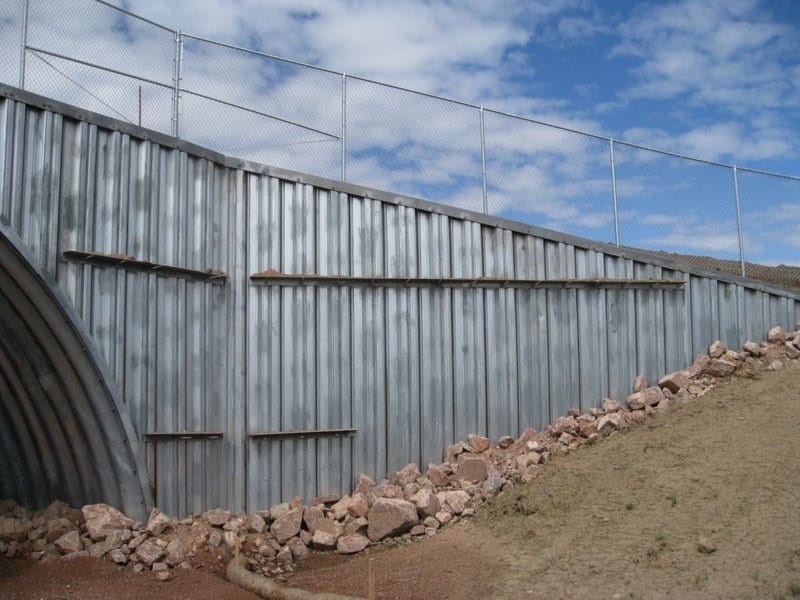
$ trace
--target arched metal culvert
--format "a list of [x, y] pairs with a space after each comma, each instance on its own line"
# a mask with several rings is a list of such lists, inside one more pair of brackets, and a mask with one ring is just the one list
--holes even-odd
[[114, 388], [99, 353], [55, 283], [36, 269], [22, 242], [5, 223], [0, 222], [0, 497], [10, 497], [29, 507], [38, 508], [57, 498], [75, 506], [97, 502], [107, 502], [133, 517], [143, 519], [152, 504], [152, 497], [140, 448], [124, 406]]

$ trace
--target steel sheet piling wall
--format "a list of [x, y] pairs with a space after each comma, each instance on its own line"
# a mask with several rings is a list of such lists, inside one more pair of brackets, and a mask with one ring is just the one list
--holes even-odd
[[[496, 437], [542, 427], [574, 406], [586, 411], [607, 396], [623, 400], [638, 373], [654, 379], [687, 365], [717, 337], [733, 348], [748, 339], [760, 340], [775, 323], [790, 329], [800, 315], [800, 295], [790, 291], [660, 260], [532, 227], [330, 181], [248, 165], [167, 139], [156, 142], [151, 132], [82, 113], [82, 121], [67, 107], [48, 110], [29, 100], [0, 99], [0, 215], [30, 247], [38, 267], [50, 274], [73, 304], [115, 378], [147, 456], [156, 503], [172, 515], [216, 507], [259, 509], [294, 497], [349, 491], [359, 473], [381, 478], [406, 463], [440, 461], [444, 447], [472, 432]], [[556, 289], [417, 285], [417, 277], [489, 277], [505, 279], [667, 279], [684, 281], [684, 287], [641, 289], [566, 286]], [[69, 262], [61, 254], [68, 250], [114, 254], [200, 271], [215, 269], [227, 273], [225, 284]], [[387, 287], [325, 284], [278, 286], [249, 279], [251, 274], [272, 269], [284, 273], [408, 278], [408, 284]], [[353, 428], [354, 434], [271, 437], [256, 433]], [[147, 433], [220, 432], [221, 438], [154, 438]]]

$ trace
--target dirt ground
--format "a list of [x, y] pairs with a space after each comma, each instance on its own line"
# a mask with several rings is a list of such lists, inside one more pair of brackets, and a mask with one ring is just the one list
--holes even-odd
[[[431, 539], [395, 547], [377, 547], [351, 558], [330, 554], [315, 555], [289, 578], [289, 584], [316, 590], [366, 596], [369, 564], [373, 564], [379, 599], [515, 598], [552, 599], [789, 599], [800, 587], [800, 362], [793, 362], [783, 370], [733, 382], [625, 432], [552, 461], [530, 485], [518, 487], [480, 508], [474, 521], [457, 524]], [[129, 598], [135, 600], [176, 599], [251, 599], [255, 598], [205, 571], [177, 572], [175, 580], [159, 584], [150, 573], [137, 575], [102, 561], [86, 560], [40, 564], [0, 560], [0, 598], [12, 600]]]

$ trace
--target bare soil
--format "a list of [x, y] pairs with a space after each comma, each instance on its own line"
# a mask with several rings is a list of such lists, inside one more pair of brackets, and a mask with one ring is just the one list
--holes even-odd
[[[800, 362], [792, 362], [784, 370], [722, 385], [702, 398], [690, 401], [629, 430], [551, 461], [535, 481], [503, 494], [478, 510], [475, 520], [458, 524], [432, 538], [395, 547], [379, 546], [354, 557], [315, 554], [288, 578], [290, 585], [316, 590], [366, 596], [369, 565], [373, 566], [380, 599], [519, 598], [548, 599], [775, 599], [792, 597], [792, 585], [800, 595]], [[179, 571], [171, 582], [157, 583], [150, 572], [137, 575], [104, 562], [85, 559], [42, 563], [0, 560], [0, 598], [18, 600], [128, 598], [136, 600], [175, 599], [254, 599], [206, 570]], [[708, 554], [697, 549], [701, 541], [716, 549]]]

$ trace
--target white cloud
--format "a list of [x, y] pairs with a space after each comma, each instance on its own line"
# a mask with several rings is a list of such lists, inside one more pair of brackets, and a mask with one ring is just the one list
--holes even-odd
[[797, 107], [797, 81], [790, 76], [798, 57], [798, 28], [773, 20], [763, 3], [752, 0], [721, 2], [713, 0], [682, 0], [664, 5], [646, 6], [617, 28], [622, 41], [611, 51], [611, 57], [632, 57], [640, 62], [631, 72], [639, 81], [622, 93], [624, 98], [675, 98], [700, 105], [707, 104], [740, 114], [769, 107]]
[[624, 131], [622, 138], [627, 141], [692, 156], [714, 161], [753, 161], [793, 153], [794, 142], [791, 132], [781, 128], [771, 127], [757, 128], [749, 132], [741, 122], [728, 121], [699, 127], [677, 134], [671, 134], [660, 128], [631, 128]]

